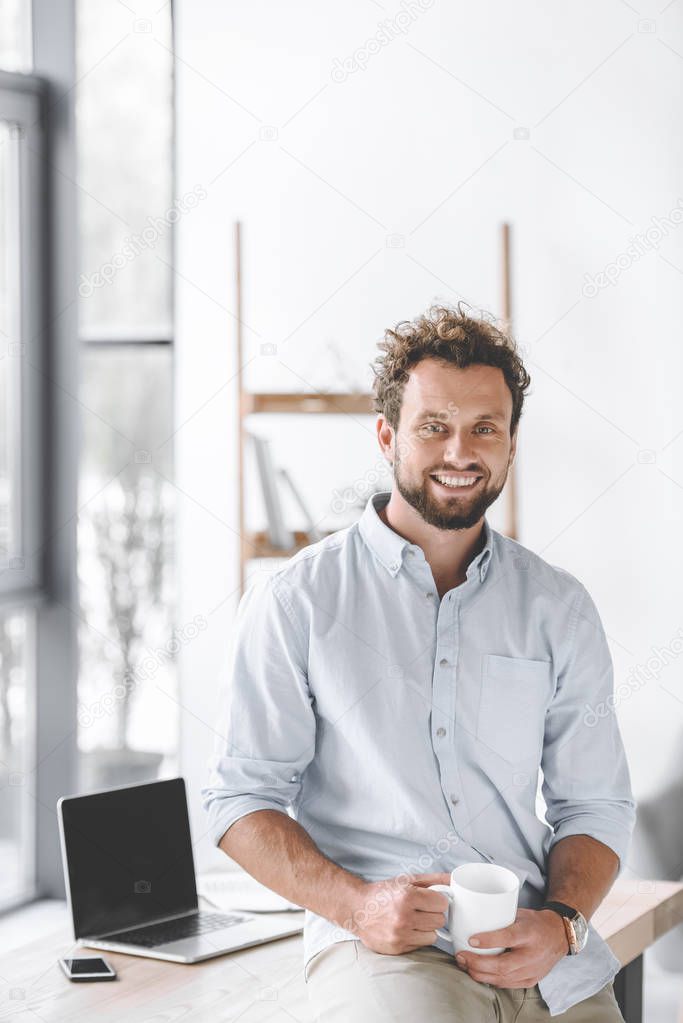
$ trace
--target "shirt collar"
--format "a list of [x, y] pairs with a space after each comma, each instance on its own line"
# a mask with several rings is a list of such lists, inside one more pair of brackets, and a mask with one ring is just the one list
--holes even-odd
[[[367, 502], [358, 524], [359, 530], [364, 541], [391, 575], [395, 576], [401, 568], [404, 553], [407, 548], [417, 549], [417, 545], [412, 544], [384, 523], [377, 512], [389, 502], [391, 491], [382, 491], [371, 495]], [[492, 555], [493, 532], [487, 519], [484, 515], [484, 526], [485, 540], [484, 547], [468, 566], [467, 577], [478, 567], [481, 583], [486, 576]]]

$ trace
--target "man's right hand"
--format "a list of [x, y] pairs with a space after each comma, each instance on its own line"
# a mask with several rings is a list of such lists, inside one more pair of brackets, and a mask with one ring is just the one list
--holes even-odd
[[450, 883], [450, 873], [404, 874], [377, 882], [365, 883], [358, 893], [353, 905], [349, 920], [342, 925], [357, 935], [365, 946], [378, 953], [397, 955], [433, 944], [437, 938], [436, 929], [445, 927], [449, 901], [444, 893], [430, 890], [429, 885]]

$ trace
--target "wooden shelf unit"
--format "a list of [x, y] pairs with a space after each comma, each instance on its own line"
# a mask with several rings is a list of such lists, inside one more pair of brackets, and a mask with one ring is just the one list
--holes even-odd
[[247, 535], [249, 548], [249, 555], [247, 560], [261, 558], [289, 558], [299, 550], [311, 543], [309, 535], [304, 531], [294, 530], [295, 544], [286, 550], [273, 547], [266, 531], [249, 531]]
[[272, 392], [267, 393], [241, 392], [243, 415], [258, 413], [274, 413], [297, 414], [307, 413], [328, 414], [373, 414], [373, 395], [358, 393], [324, 393], [312, 392], [308, 393]]
[[[360, 393], [293, 393], [279, 392], [259, 393], [240, 390], [240, 418], [239, 441], [242, 467], [244, 463], [244, 445], [246, 441], [245, 416], [255, 414], [373, 414], [372, 403], [374, 396]], [[290, 548], [284, 549], [273, 547], [265, 531], [251, 531], [244, 526], [244, 469], [240, 473], [240, 491], [239, 495], [241, 528], [240, 533], [240, 593], [244, 593], [246, 561], [263, 558], [288, 558], [313, 541], [305, 531], [293, 531], [295, 542]]]

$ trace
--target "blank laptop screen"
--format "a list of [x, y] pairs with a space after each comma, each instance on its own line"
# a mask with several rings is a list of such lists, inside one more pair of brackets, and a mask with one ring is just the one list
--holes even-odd
[[65, 798], [61, 804], [64, 848], [71, 898], [75, 937], [95, 937], [196, 909], [198, 905], [184, 780], [178, 778], [77, 797]]

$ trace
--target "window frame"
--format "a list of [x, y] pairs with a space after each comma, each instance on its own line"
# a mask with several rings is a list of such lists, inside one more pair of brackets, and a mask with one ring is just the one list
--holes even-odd
[[19, 205], [17, 213], [18, 242], [20, 249], [17, 271], [19, 291], [19, 349], [17, 354], [8, 353], [9, 362], [19, 385], [18, 405], [11, 457], [16, 467], [17, 502], [11, 513], [15, 519], [12, 549], [0, 568], [0, 610], [40, 595], [44, 585], [44, 521], [41, 484], [44, 477], [43, 423], [44, 335], [44, 275], [42, 258], [45, 246], [44, 169], [46, 165], [43, 115], [46, 87], [42, 80], [33, 75], [0, 71], [0, 120], [18, 125], [21, 133], [18, 143], [18, 171]]
[[78, 512], [79, 393], [80, 377], [78, 334], [78, 194], [75, 112], [76, 64], [75, 57], [76, 23], [74, 0], [32, 0], [33, 75], [45, 82], [44, 122], [45, 146], [43, 207], [45, 234], [43, 254], [43, 338], [44, 342], [43, 505], [45, 536], [43, 550], [44, 585], [36, 613], [35, 674], [36, 757], [32, 780], [35, 809], [35, 896], [65, 898], [65, 891], [56, 810], [57, 799], [76, 791], [77, 767], [76, 743], [78, 651], [76, 629], [79, 611], [76, 554], [76, 523]]

